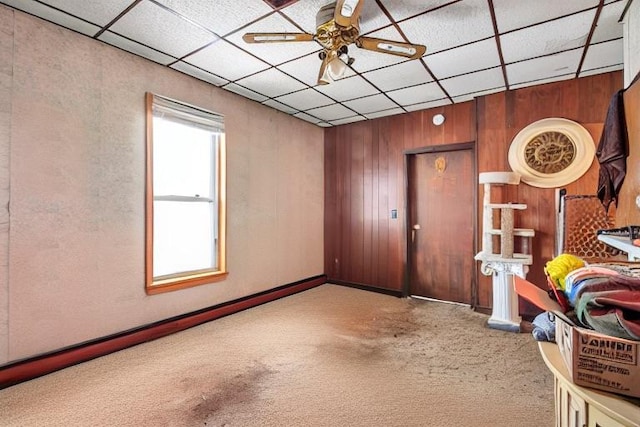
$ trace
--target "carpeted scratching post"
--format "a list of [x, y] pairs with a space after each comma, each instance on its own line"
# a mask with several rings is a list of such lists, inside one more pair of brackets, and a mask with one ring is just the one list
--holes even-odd
[[[483, 212], [483, 228], [482, 251], [475, 256], [475, 260], [482, 261], [481, 272], [486, 275], [493, 275], [493, 311], [488, 323], [490, 327], [519, 333], [521, 320], [518, 309], [518, 299], [514, 289], [513, 280], [514, 274], [526, 279], [527, 267], [532, 264], [532, 256], [530, 252], [530, 241], [535, 233], [532, 229], [514, 228], [514, 210], [523, 210], [527, 208], [526, 204], [503, 203], [492, 203], [491, 198], [491, 185], [519, 185], [520, 178], [518, 174], [511, 172], [485, 172], [479, 174], [479, 183], [484, 185]], [[494, 228], [494, 213], [497, 209], [500, 213], [500, 228]], [[516, 238], [521, 239], [522, 254], [514, 251], [514, 242]], [[499, 252], [494, 252], [494, 235], [499, 237]]]

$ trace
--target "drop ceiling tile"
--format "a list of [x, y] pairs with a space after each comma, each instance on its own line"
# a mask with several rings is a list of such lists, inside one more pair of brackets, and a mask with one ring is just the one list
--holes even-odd
[[405, 106], [418, 103], [430, 102], [444, 98], [446, 98], [446, 95], [435, 82], [420, 85], [398, 90], [388, 92], [388, 95], [401, 106]]
[[487, 0], [464, 0], [400, 23], [400, 27], [411, 42], [423, 44], [427, 47], [427, 53], [434, 53], [472, 42], [492, 37], [494, 32]]
[[425, 62], [436, 77], [440, 79], [457, 75], [494, 67], [500, 65], [500, 60], [495, 41], [492, 37], [491, 39], [485, 40], [424, 57]]
[[220, 76], [229, 80], [235, 80], [243, 77], [263, 70], [269, 67], [266, 63], [246, 53], [223, 40], [220, 40], [193, 54], [184, 59], [185, 61], [200, 68]]
[[255, 101], [262, 102], [268, 99], [268, 97], [258, 93], [239, 85], [234, 83], [229, 84], [222, 87], [227, 90], [235, 93], [244, 97], [255, 100]]
[[329, 105], [334, 103], [334, 101], [313, 89], [308, 89], [299, 91], [276, 98], [276, 100], [285, 104], [289, 105], [302, 111], [317, 107]]
[[329, 84], [316, 86], [316, 89], [333, 99], [339, 102], [374, 94], [378, 92], [373, 86], [360, 77], [354, 76], [355, 77], [345, 78]]
[[580, 77], [586, 77], [588, 76], [617, 71], [623, 70], [623, 64], [617, 64], [619, 65], [615, 65], [607, 67], [599, 68], [588, 70], [583, 71], [580, 73]]
[[549, 81], [560, 80], [567, 76], [575, 76], [582, 53], [581, 48], [570, 51], [507, 65], [506, 68], [508, 80], [511, 88], [513, 88], [520, 84], [541, 81]]
[[401, 114], [405, 112], [406, 111], [401, 108], [391, 108], [393, 109], [384, 110], [365, 114], [365, 115], [368, 119], [372, 119], [376, 118], [389, 116], [394, 115]]
[[[42, 2], [83, 19], [101, 27], [104, 26], [113, 20], [131, 4], [131, 0], [112, 0], [108, 1], [100, 0], [85, 0], [81, 1], [73, 0], [44, 0]], [[27, 3], [23, 0], [21, 0], [22, 3]]]
[[259, 57], [271, 64], [275, 65], [316, 52], [321, 51], [321, 46], [314, 41], [302, 42], [268, 43], [252, 44], [244, 42], [242, 36], [248, 32], [300, 32], [300, 30], [285, 19], [281, 15], [276, 13], [262, 19], [238, 32], [231, 35], [226, 39], [242, 49], [246, 50]]
[[598, 20], [597, 26], [591, 40], [591, 44], [623, 37], [623, 24], [618, 22], [618, 20], [623, 13], [626, 2], [618, 1], [617, 2], [608, 4], [604, 6]]
[[419, 103], [408, 105], [403, 108], [410, 112], [434, 108], [446, 105], [450, 105], [452, 103], [446, 98], [444, 99], [440, 99], [427, 102]]
[[123, 37], [108, 31], [101, 34], [98, 39], [104, 42], [153, 61], [165, 65], [167, 65], [177, 60], [177, 58], [167, 55]]
[[500, 36], [500, 40], [504, 59], [508, 63], [550, 54], [578, 47], [584, 46], [591, 28], [592, 22], [595, 15], [595, 9], [579, 14], [505, 34]]
[[612, 41], [600, 43], [592, 45], [588, 48], [582, 68], [583, 70], [587, 70], [619, 65], [623, 64], [623, 39], [617, 39]]
[[354, 116], [355, 112], [351, 110], [340, 104], [333, 104], [328, 106], [320, 107], [306, 111], [306, 113], [319, 118], [326, 121], [332, 121], [345, 118]]
[[552, 0], [520, 1], [514, 4], [514, 0], [493, 0], [497, 24], [499, 32], [502, 33], [528, 26], [594, 7], [598, 5], [598, 0], [561, 0], [563, 1]]
[[348, 117], [343, 119], [333, 120], [330, 121], [331, 124], [336, 126], [344, 124], [353, 123], [360, 121], [366, 120], [366, 117], [360, 116], [351, 116], [353, 117]]
[[3, 0], [2, 3], [17, 9], [41, 18], [64, 27], [86, 35], [92, 36], [100, 30], [100, 27], [96, 26], [57, 10], [32, 0]]
[[510, 87], [510, 89], [518, 89], [532, 86], [536, 85], [540, 85], [571, 79], [575, 77], [575, 74], [571, 73], [571, 74], [560, 75], [555, 77], [545, 78], [534, 81], [528, 81], [520, 83], [515, 84]]
[[[349, 55], [355, 59], [355, 60], [352, 66], [355, 70], [361, 73], [372, 70], [406, 61], [406, 58], [398, 56], [359, 48], [353, 45], [349, 46]], [[378, 38], [404, 42], [405, 41], [397, 30], [392, 27], [371, 33], [371, 34], [367, 36]]]
[[321, 127], [325, 127], [328, 128], [333, 126], [329, 123], [325, 122], [320, 122], [316, 124]]
[[382, 0], [381, 2], [385, 8], [389, 11], [394, 20], [399, 21], [445, 5], [452, 2], [452, 0], [432, 0], [428, 1], [422, 0]]
[[215, 35], [183, 19], [159, 6], [147, 1], [140, 3], [110, 27], [110, 30], [172, 56], [181, 57], [217, 39]]
[[236, 81], [238, 84], [269, 97], [276, 97], [288, 93], [304, 89], [306, 86], [293, 78], [274, 68], [271, 68]]
[[204, 81], [208, 82], [217, 86], [221, 86], [228, 83], [227, 80], [203, 70], [181, 61], [170, 66], [179, 71]]
[[318, 124], [323, 121], [322, 120], [309, 114], [304, 113], [300, 112], [301, 113], [297, 113], [293, 116], [312, 123]]
[[[321, 62], [317, 54], [311, 54], [301, 58], [279, 65], [277, 68], [310, 86], [316, 86]], [[355, 75], [355, 74], [351, 68], [347, 67], [344, 78]]]
[[503, 91], [506, 89], [503, 87], [501, 88], [495, 88], [477, 92], [469, 93], [460, 96], [452, 97], [454, 103], [458, 103], [470, 101], [480, 96], [482, 96]]
[[281, 103], [271, 99], [264, 102], [262, 103], [265, 105], [270, 107], [292, 115], [298, 112], [298, 110], [287, 105]]
[[225, 35], [239, 27], [260, 17], [273, 12], [273, 9], [261, 0], [243, 0], [240, 6], [237, 0], [220, 0], [212, 1], [190, 0], [154, 0], [160, 3], [221, 36]]
[[459, 96], [465, 94], [487, 90], [505, 90], [505, 83], [501, 67], [498, 67], [490, 69], [441, 80], [439, 81], [450, 96]]
[[387, 91], [428, 82], [433, 81], [430, 75], [420, 60], [407, 60], [407, 61], [388, 67], [365, 73], [363, 76], [382, 91]]
[[377, 111], [389, 109], [397, 107], [395, 103], [386, 96], [382, 94], [379, 94], [344, 102], [344, 105], [361, 114], [370, 113]]

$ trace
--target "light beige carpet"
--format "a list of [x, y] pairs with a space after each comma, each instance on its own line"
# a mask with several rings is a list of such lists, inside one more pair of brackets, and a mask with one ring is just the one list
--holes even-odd
[[553, 425], [553, 381], [530, 334], [517, 334], [486, 328], [487, 317], [462, 306], [399, 298], [333, 285], [323, 286], [217, 320], [180, 333], [109, 355], [0, 391], [0, 426], [445, 426], [540, 427]]

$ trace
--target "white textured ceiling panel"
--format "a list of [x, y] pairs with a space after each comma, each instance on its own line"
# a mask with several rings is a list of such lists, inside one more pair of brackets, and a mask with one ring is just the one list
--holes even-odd
[[427, 48], [427, 53], [433, 53], [490, 37], [494, 35], [490, 12], [487, 0], [464, 0], [400, 23], [400, 27], [411, 42], [425, 44]]
[[368, 119], [372, 119], [382, 117], [394, 115], [401, 114], [405, 112], [405, 110], [401, 108], [392, 108], [394, 109], [383, 110], [371, 113], [364, 114]]
[[340, 104], [333, 104], [325, 107], [320, 107], [306, 111], [309, 114], [319, 118], [323, 120], [328, 121], [336, 120], [357, 115], [355, 112]]
[[623, 13], [626, 2], [619, 0], [604, 6], [598, 19], [597, 25], [592, 38], [591, 43], [598, 43], [603, 41], [607, 41], [618, 38], [622, 38], [623, 34], [623, 24], [618, 21], [622, 14]]
[[595, 9], [579, 14], [505, 34], [500, 36], [501, 44], [504, 60], [508, 63], [554, 53], [583, 46], [587, 39], [595, 14]]
[[572, 51], [560, 53], [553, 55], [529, 60], [507, 65], [506, 68], [510, 87], [524, 83], [538, 82], [542, 79], [548, 82], [551, 77], [560, 79], [564, 79], [568, 76], [575, 76], [582, 52], [579, 48]]
[[427, 109], [434, 108], [446, 105], [450, 105], [451, 102], [447, 99], [439, 99], [431, 101], [424, 102], [408, 105], [404, 107], [408, 112], [417, 111]]
[[387, 110], [393, 108], [397, 108], [397, 104], [391, 100], [386, 96], [382, 94], [379, 94], [344, 102], [344, 105], [361, 114], [370, 113], [383, 110]]
[[336, 126], [338, 125], [357, 122], [360, 121], [366, 120], [366, 117], [361, 116], [357, 115], [358, 116], [354, 116], [341, 119], [333, 120], [330, 121], [331, 124]]
[[297, 28], [279, 14], [272, 14], [267, 17], [226, 38], [240, 48], [264, 59], [271, 64], [275, 65], [316, 52], [321, 51], [321, 46], [314, 41], [306, 42], [272, 43], [254, 44], [246, 43], [241, 37], [247, 32], [300, 32]]
[[406, 106], [414, 104], [435, 101], [446, 97], [445, 93], [440, 88], [436, 82], [388, 92], [388, 95], [401, 106]]
[[171, 67], [186, 74], [190, 75], [204, 81], [208, 82], [217, 86], [221, 86], [229, 82], [227, 80], [186, 63], [181, 61], [171, 65]]
[[191, 64], [229, 80], [235, 80], [268, 68], [268, 64], [223, 41], [219, 41], [185, 58], [185, 61]]
[[[313, 123], [318, 124], [322, 126], [325, 126], [321, 124], [322, 120], [318, 118], [302, 112], [300, 112], [295, 114], [294, 113], [294, 117]], [[326, 126], [330, 125], [327, 122]]]
[[489, 68], [500, 66], [500, 59], [494, 38], [478, 42], [466, 45], [461, 47], [430, 55], [424, 57], [425, 62], [437, 78], [444, 78]]
[[327, 85], [316, 86], [316, 89], [339, 102], [374, 94], [378, 92], [373, 86], [360, 77], [356, 76], [348, 78], [342, 79]]
[[621, 65], [616, 65], [614, 66], [606, 67], [588, 70], [585, 70], [580, 73], [580, 77], [585, 77], [599, 74], [617, 71], [623, 70], [623, 66]]
[[[317, 85], [321, 46], [314, 41], [266, 44], [246, 44], [241, 37], [246, 32], [316, 32], [316, 16], [319, 9], [332, 0], [298, 0], [276, 11], [264, 0], [1, 0], [1, 4], [46, 20], [42, 25], [59, 25], [136, 55], [322, 127], [326, 127], [466, 101], [498, 91], [574, 78], [623, 69], [622, 26], [618, 20], [629, 0], [605, 0], [602, 8], [597, 0], [363, 0], [360, 23], [361, 35], [426, 45], [427, 50], [422, 59], [415, 60], [362, 49], [353, 44], [348, 46], [349, 56], [355, 60], [340, 79], [327, 85]], [[582, 66], [578, 69], [591, 28], [593, 32]], [[503, 81], [502, 69], [507, 69], [508, 88]], [[503, 57], [498, 54], [497, 39], [501, 45]], [[492, 11], [496, 19], [496, 29], [492, 20]], [[596, 27], [593, 21], [600, 10]]]
[[260, 102], [267, 101], [268, 97], [258, 93], [234, 83], [230, 83], [224, 87], [225, 89], [240, 95], [247, 98]]
[[616, 39], [616, 40], [605, 42], [590, 46], [587, 52], [582, 68], [584, 70], [588, 70], [612, 66], [623, 66], [619, 59], [623, 53], [623, 39]]
[[362, 75], [378, 88], [383, 91], [387, 91], [431, 81], [433, 80], [421, 62], [416, 60], [410, 60], [399, 64], [365, 73]]
[[[131, 4], [131, 0], [111, 0], [107, 1], [101, 0], [85, 0], [81, 1], [75, 0], [44, 0], [42, 2], [61, 10], [72, 14], [76, 16], [99, 26], [103, 26], [109, 23], [127, 8]], [[27, 2], [25, 0], [21, 0], [22, 4]]]
[[314, 89], [308, 89], [289, 94], [276, 98], [276, 101], [283, 103], [302, 111], [322, 106], [333, 104], [334, 101]]
[[148, 47], [108, 31], [101, 34], [98, 39], [104, 42], [145, 58], [161, 64], [167, 65], [172, 63], [177, 59], [173, 57], [157, 51]]
[[217, 0], [213, 1], [191, 0], [155, 0], [193, 21], [199, 24], [221, 36], [225, 35], [250, 22], [274, 11], [263, 0], [242, 0], [241, 4], [236, 0]]
[[42, 4], [33, 0], [3, 0], [2, 3], [49, 21], [66, 28], [72, 29], [82, 34], [93, 36], [101, 29], [97, 26], [86, 22], [76, 17]]
[[110, 27], [111, 31], [132, 39], [140, 41], [142, 44], [179, 58], [218, 38], [210, 32], [205, 30], [150, 2], [146, 1], [140, 3]]
[[264, 101], [263, 104], [270, 107], [286, 113], [289, 114], [294, 114], [298, 112], [299, 111], [287, 105], [281, 103], [271, 99], [270, 100]]
[[295, 91], [304, 89], [306, 86], [302, 83], [274, 68], [271, 68], [236, 81], [238, 84], [269, 97], [275, 97]]
[[399, 21], [429, 11], [447, 4], [452, 3], [452, 0], [382, 0], [381, 2], [386, 9], [390, 13], [394, 20]]
[[496, 90], [505, 89], [505, 83], [501, 66], [491, 69], [441, 80], [440, 82], [449, 95], [453, 97], [485, 90]]
[[493, 0], [495, 11], [497, 24], [499, 32], [503, 33], [553, 19], [587, 9], [596, 7], [600, 1], [596, 0], [549, 0], [519, 1], [517, 7], [514, 7], [514, 0]]

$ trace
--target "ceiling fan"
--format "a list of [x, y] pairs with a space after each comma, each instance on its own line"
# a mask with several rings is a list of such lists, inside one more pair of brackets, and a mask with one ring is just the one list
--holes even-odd
[[348, 65], [353, 64], [354, 58], [349, 57], [348, 46], [352, 44], [359, 48], [414, 59], [420, 58], [426, 51], [426, 46], [370, 37], [360, 36], [359, 17], [364, 0], [338, 0], [321, 7], [316, 16], [316, 34], [300, 33], [245, 33], [242, 40], [249, 43], [300, 42], [317, 41], [323, 48], [319, 55], [322, 61], [318, 77], [318, 84], [327, 84], [341, 77], [344, 73]]

